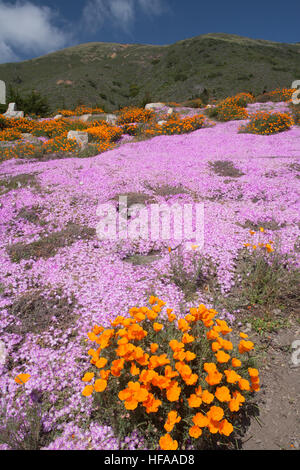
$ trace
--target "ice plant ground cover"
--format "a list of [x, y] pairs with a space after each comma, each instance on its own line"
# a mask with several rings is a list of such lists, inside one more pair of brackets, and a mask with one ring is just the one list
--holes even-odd
[[[213, 309], [217, 300], [219, 318], [224, 318], [237, 332], [245, 319], [244, 310], [253, 307], [252, 303], [238, 305], [226, 302], [237, 283], [236, 263], [250, 237], [252, 246], [259, 247], [259, 243], [276, 248], [292, 269], [299, 265], [299, 181], [300, 127], [295, 125], [283, 132], [271, 135], [239, 133], [240, 125], [249, 122], [235, 120], [200, 129], [188, 134], [160, 136], [138, 142], [124, 142], [119, 147], [89, 158], [67, 158], [40, 162], [28, 159], [3, 161], [0, 167], [0, 250], [1, 262], [0, 285], [0, 338], [5, 347], [5, 360], [0, 362], [1, 407], [8, 421], [29, 420], [24, 402], [41, 407], [42, 425], [41, 440], [34, 445], [46, 449], [136, 449], [144, 446], [136, 430], [120, 442], [109, 425], [100, 425], [96, 418], [92, 396], [82, 396], [83, 372], [89, 369], [90, 362], [87, 352], [91, 346], [87, 335], [96, 324], [108, 328], [118, 315], [128, 315], [130, 308], [147, 304], [151, 294], [163, 299], [181, 319], [201, 303]], [[191, 255], [207, 257], [214, 265], [216, 290], [208, 280], [199, 284], [187, 295], [175, 272], [173, 258], [177, 253], [176, 246], [163, 242], [142, 241], [135, 243], [129, 241], [111, 242], [97, 239], [95, 229], [98, 223], [97, 206], [112, 201], [126, 193], [134, 202], [204, 203], [205, 211], [204, 247], [200, 254], [196, 251]], [[288, 317], [288, 307], [281, 301], [268, 312], [268, 322], [256, 306], [252, 325], [263, 329], [274, 321], [274, 307]], [[271, 103], [273, 111], [287, 112], [287, 103]], [[292, 429], [281, 445], [288, 447], [296, 431]], [[260, 106], [256, 103], [248, 105], [247, 110], [260, 111]], [[187, 273], [189, 260], [183, 259], [183, 273]], [[274, 415], [271, 427], [280, 426]], [[190, 115], [198, 114], [192, 109]]]

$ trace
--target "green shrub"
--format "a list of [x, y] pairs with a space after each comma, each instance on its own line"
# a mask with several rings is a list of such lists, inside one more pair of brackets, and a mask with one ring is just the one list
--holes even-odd
[[50, 114], [50, 109], [47, 98], [43, 97], [39, 92], [33, 91], [26, 95], [21, 96], [19, 92], [10, 86], [8, 92], [8, 101], [16, 103], [18, 109], [23, 111], [27, 115], [31, 115], [44, 117]]

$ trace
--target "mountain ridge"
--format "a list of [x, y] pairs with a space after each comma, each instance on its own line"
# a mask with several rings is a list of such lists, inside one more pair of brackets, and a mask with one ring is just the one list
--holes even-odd
[[290, 87], [293, 81], [300, 78], [300, 43], [283, 43], [223, 33], [210, 33], [181, 40], [169, 45], [130, 44], [91, 42], [76, 45], [21, 62], [0, 64], [0, 78], [13, 87], [24, 93], [36, 90], [48, 98], [52, 109], [65, 107], [72, 108], [79, 104], [97, 105], [109, 111], [128, 105], [139, 105], [145, 101], [181, 101], [198, 97], [200, 88], [207, 88], [211, 97], [222, 98], [243, 91], [250, 91], [256, 94], [280, 87]]

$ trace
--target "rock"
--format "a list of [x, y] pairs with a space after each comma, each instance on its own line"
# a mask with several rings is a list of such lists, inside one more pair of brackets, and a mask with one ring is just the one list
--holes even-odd
[[61, 114], [57, 114], [54, 118], [54, 120], [56, 120], [61, 118], [64, 116]]
[[168, 108], [167, 113], [169, 115], [173, 114], [173, 110], [174, 112], [173, 108]]
[[81, 115], [79, 118], [79, 120], [83, 122], [87, 122], [92, 115], [93, 114], [83, 114], [85, 115]]
[[6, 104], [6, 85], [4, 81], [0, 80], [0, 104]]
[[148, 103], [150, 104], [146, 104], [145, 109], [147, 110], [151, 110], [163, 108], [166, 105], [163, 103]]
[[244, 330], [245, 333], [248, 333], [252, 331], [252, 325], [250, 323], [246, 323], [246, 326]]
[[22, 139], [26, 140], [33, 144], [41, 144], [41, 142], [38, 138], [38, 137], [31, 135], [33, 134], [27, 133], [22, 133]]
[[102, 113], [100, 114], [94, 114], [90, 115], [87, 121], [89, 122], [98, 121], [106, 121], [107, 114], [106, 113]]
[[167, 121], [165, 120], [160, 120], [160, 122], [159, 120], [157, 124], [161, 126], [167, 123]]
[[117, 119], [118, 119], [116, 115], [112, 114], [107, 114], [106, 117], [106, 122], [112, 125], [116, 125]]
[[78, 144], [79, 145], [83, 148], [85, 148], [88, 144], [88, 133], [83, 131], [69, 131], [67, 137], [69, 139], [75, 139]]
[[7, 118], [23, 118], [24, 116], [24, 112], [22, 111], [17, 111], [17, 108], [16, 103], [9, 103], [8, 108], [5, 114], [3, 115]]

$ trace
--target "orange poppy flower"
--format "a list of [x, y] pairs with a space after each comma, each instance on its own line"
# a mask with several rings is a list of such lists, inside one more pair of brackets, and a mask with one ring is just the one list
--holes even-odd
[[250, 341], [241, 340], [238, 347], [240, 354], [247, 352], [253, 349], [254, 348], [254, 344]]
[[154, 323], [153, 326], [153, 327], [156, 332], [160, 331], [163, 327], [163, 325], [158, 323]]
[[164, 427], [167, 432], [171, 432], [176, 424], [181, 421], [181, 417], [179, 415], [178, 417], [177, 411], [171, 411], [168, 413], [168, 417]]
[[195, 425], [193, 426], [189, 429], [189, 435], [194, 438], [196, 439], [200, 437], [202, 434], [202, 429]]
[[31, 377], [30, 374], [22, 373], [20, 374], [14, 379], [17, 384], [25, 384], [30, 378]]
[[248, 368], [248, 372], [250, 377], [252, 378], [250, 379], [258, 377], [259, 373], [257, 369], [253, 368]]
[[100, 374], [101, 379], [106, 380], [107, 380], [110, 374], [110, 370], [102, 370], [104, 369], [100, 370], [99, 374]]
[[230, 357], [231, 356], [223, 351], [219, 350], [215, 355], [217, 359], [218, 362], [221, 363], [227, 363], [229, 361]]
[[178, 342], [178, 341], [174, 339], [175, 340], [171, 340], [169, 343], [170, 348], [175, 352], [184, 348], [184, 344], [182, 342]]
[[172, 381], [170, 386], [167, 390], [166, 396], [167, 396], [168, 401], [172, 402], [177, 401], [178, 401], [181, 391], [181, 387], [179, 387], [178, 382], [174, 381]]
[[215, 363], [204, 363], [203, 367], [206, 372], [208, 373], [212, 373], [216, 371], [217, 371], [217, 367]]
[[96, 392], [101, 392], [105, 390], [107, 386], [107, 381], [102, 379], [97, 379], [95, 382], [94, 387]]
[[214, 395], [207, 390], [204, 390], [201, 397], [203, 402], [207, 404], [210, 404], [214, 399]]
[[241, 376], [234, 371], [232, 370], [224, 370], [224, 374], [226, 375], [227, 382], [233, 384], [237, 382], [241, 379]]
[[94, 388], [92, 385], [88, 385], [83, 389], [82, 394], [83, 396], [87, 397], [91, 395], [92, 395]]
[[191, 361], [195, 359], [196, 357], [196, 356], [193, 352], [189, 351], [186, 351], [185, 356], [185, 360], [187, 361]]
[[124, 402], [124, 405], [127, 410], [132, 410], [136, 409], [138, 405], [138, 401], [132, 398], [130, 398]]
[[134, 376], [139, 374], [140, 373], [140, 369], [137, 367], [136, 366], [133, 362], [130, 369], [131, 376], [132, 375]]
[[248, 335], [242, 332], [240, 332], [240, 337], [244, 339], [248, 338]]
[[206, 427], [208, 425], [209, 421], [208, 417], [199, 412], [194, 416], [192, 420], [195, 425], [199, 427]]
[[202, 399], [198, 396], [196, 394], [192, 394], [188, 399], [189, 407], [192, 408], [198, 408], [202, 403]]
[[159, 346], [157, 343], [151, 343], [150, 348], [152, 354], [154, 354], [157, 350]]
[[214, 352], [218, 351], [222, 347], [220, 343], [218, 342], [214, 342], [211, 344], [211, 348], [213, 352]]
[[240, 379], [238, 383], [239, 386], [241, 390], [244, 390], [249, 391], [250, 389], [250, 385], [249, 381], [244, 379]]
[[105, 367], [106, 363], [107, 365], [108, 360], [105, 358], [101, 358], [95, 363], [97, 364], [95, 364], [97, 368], [101, 369], [101, 368]]
[[190, 327], [188, 322], [184, 319], [179, 319], [178, 322], [178, 329], [184, 332], [186, 332], [192, 328]]
[[213, 330], [210, 330], [206, 333], [207, 339], [212, 340], [214, 340], [218, 338], [219, 336], [218, 332], [217, 332]]
[[189, 343], [193, 342], [196, 339], [193, 336], [188, 334], [189, 333], [184, 333], [184, 335], [182, 337], [182, 343], [186, 344]]
[[232, 358], [232, 366], [235, 367], [240, 367], [242, 363], [241, 362], [240, 360], [236, 358]]
[[211, 385], [216, 385], [220, 383], [222, 379], [223, 375], [224, 374], [217, 372], [219, 371], [215, 371], [215, 372], [208, 374], [208, 375], [205, 379], [208, 384]]
[[215, 421], [219, 421], [223, 418], [224, 414], [224, 410], [220, 407], [216, 406], [212, 406], [208, 412], [207, 411], [207, 416], [209, 420]]
[[169, 434], [165, 434], [167, 435], [162, 436], [159, 441], [160, 448], [163, 450], [177, 450], [178, 446], [178, 442], [175, 440], [173, 440]]
[[217, 387], [215, 393], [216, 398], [221, 402], [229, 402], [231, 399], [230, 391], [229, 391], [228, 387], [224, 386], [220, 387]]
[[82, 381], [86, 382], [90, 382], [94, 377], [95, 374], [90, 372], [87, 372], [82, 379]]
[[233, 431], [233, 427], [232, 424], [225, 419], [220, 422], [220, 424], [219, 433], [225, 435], [225, 436], [229, 436]]

